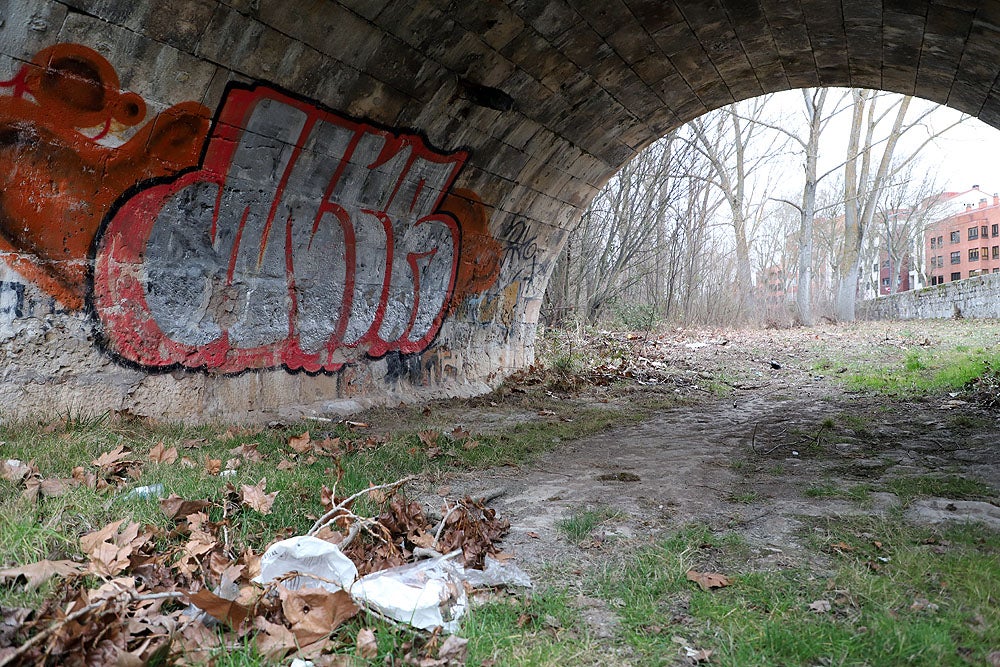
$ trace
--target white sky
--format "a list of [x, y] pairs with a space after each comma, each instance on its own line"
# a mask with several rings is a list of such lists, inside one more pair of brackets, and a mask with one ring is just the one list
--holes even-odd
[[[935, 171], [937, 183], [942, 190], [962, 192], [976, 185], [988, 193], [1000, 192], [1000, 131], [974, 118], [967, 118], [964, 122], [934, 140], [923, 149], [920, 164], [925, 169]], [[850, 127], [850, 112], [842, 112], [829, 125], [822, 136], [820, 151], [820, 173], [835, 167], [843, 161]], [[774, 117], [783, 117], [788, 122], [801, 122], [803, 103], [801, 90], [794, 90], [775, 94], [768, 104], [767, 115]], [[916, 117], [927, 106], [938, 107], [928, 119], [932, 131], [939, 131], [962, 117], [959, 112], [925, 100], [915, 100], [911, 105], [907, 118]], [[928, 133], [921, 128], [914, 128], [901, 142], [896, 155], [908, 152], [924, 141]], [[800, 155], [789, 155], [782, 170], [791, 181], [798, 181], [802, 170]], [[827, 102], [829, 109], [839, 97], [839, 92], [831, 89]], [[880, 103], [888, 107], [890, 101]], [[887, 125], [892, 122], [890, 118], [885, 121]]]

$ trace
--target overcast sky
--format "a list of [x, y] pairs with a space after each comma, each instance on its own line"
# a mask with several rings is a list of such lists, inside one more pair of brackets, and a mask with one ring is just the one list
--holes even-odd
[[[927, 145], [919, 159], [919, 169], [936, 172], [936, 181], [941, 190], [962, 192], [977, 184], [986, 192], [1000, 192], [1000, 131], [973, 118], [967, 118], [964, 122], [950, 129]], [[911, 129], [900, 142], [896, 155], [904, 155], [925, 141], [926, 137], [953, 124], [963, 116], [958, 112], [919, 98], [911, 104], [907, 119], [917, 118], [928, 106], [936, 109], [927, 119], [928, 129], [920, 127]], [[821, 139], [819, 173], [836, 168], [839, 173], [846, 154], [851, 119], [849, 111], [841, 111], [827, 126]], [[764, 115], [786, 128], [804, 122], [802, 93], [798, 89], [775, 94], [768, 102]], [[802, 154], [792, 152], [775, 167], [782, 175], [776, 179], [771, 176], [772, 187], [784, 183], [789, 195], [801, 188]], [[840, 91], [831, 89], [827, 102], [827, 109], [832, 111], [833, 106], [840, 97]], [[886, 108], [893, 102], [888, 96], [879, 102], [880, 108]], [[891, 115], [881, 124], [885, 127], [891, 126]], [[800, 136], [805, 136], [804, 125]]]

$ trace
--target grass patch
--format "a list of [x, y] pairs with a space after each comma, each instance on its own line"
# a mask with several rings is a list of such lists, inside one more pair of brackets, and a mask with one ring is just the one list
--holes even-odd
[[910, 349], [900, 358], [875, 364], [870, 361], [855, 363], [844, 379], [849, 388], [896, 396], [913, 396], [961, 390], [1000, 365], [1000, 352], [995, 348], [979, 348], [972, 350], [962, 344], [950, 348]]
[[592, 664], [590, 657], [597, 652], [591, 640], [583, 630], [584, 624], [579, 610], [567, 592], [554, 588], [545, 588], [524, 599], [503, 597], [476, 608], [463, 625], [462, 635], [469, 639], [467, 665], [493, 664], [500, 665], [565, 665]]
[[811, 498], [832, 498], [849, 500], [863, 506], [868, 506], [872, 503], [871, 496], [873, 489], [871, 484], [862, 483], [853, 485], [848, 487], [844, 487], [832, 482], [827, 481], [807, 487], [804, 492], [805, 496]]
[[[897, 521], [865, 520], [820, 522], [809, 532], [815, 548], [829, 552], [835, 560], [835, 574], [832, 578], [818, 577], [804, 567], [772, 571], [744, 570], [740, 541], [717, 536], [702, 527], [689, 527], [600, 575], [595, 585], [605, 599], [621, 599], [622, 637], [638, 655], [640, 664], [676, 664], [679, 651], [672, 638], [680, 636], [689, 645], [713, 650], [712, 663], [744, 666], [841, 664], [870, 666], [983, 664], [1000, 641], [1000, 608], [995, 604], [1000, 592], [1000, 535], [966, 527], [937, 532], [909, 527]], [[705, 592], [686, 580], [687, 569], [711, 569], [730, 575], [732, 586]], [[829, 611], [813, 612], [809, 606], [820, 599], [830, 604]]]
[[621, 515], [617, 511], [605, 506], [578, 510], [569, 517], [558, 522], [557, 527], [569, 540], [575, 543], [583, 542], [591, 536], [596, 528], [605, 522]]
[[942, 476], [926, 475], [908, 477], [899, 477], [888, 480], [885, 485], [888, 490], [895, 494], [905, 503], [920, 497], [938, 497], [959, 500], [988, 500], [997, 496], [996, 490], [984, 483], [977, 480], [955, 475]]
[[726, 499], [728, 502], [740, 504], [753, 504], [762, 500], [765, 496], [755, 491], [745, 491], [741, 492], [735, 492], [727, 495]]

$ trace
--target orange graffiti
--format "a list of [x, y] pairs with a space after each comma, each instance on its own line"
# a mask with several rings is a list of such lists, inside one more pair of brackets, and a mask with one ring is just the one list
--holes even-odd
[[488, 217], [486, 208], [477, 194], [469, 189], [456, 189], [447, 195], [439, 209], [450, 214], [458, 221], [462, 231], [461, 258], [457, 273], [454, 294], [448, 311], [452, 314], [466, 297], [484, 292], [494, 285], [498, 278], [502, 252], [502, 245], [490, 235], [488, 228]]
[[141, 181], [168, 176], [196, 164], [209, 128], [209, 110], [194, 101], [178, 104], [159, 114], [118, 147], [100, 143], [107, 136], [138, 125], [146, 115], [146, 104], [136, 93], [121, 91], [118, 76], [110, 63], [94, 50], [77, 44], [60, 44], [42, 50], [10, 80], [0, 82], [12, 94], [0, 98], [0, 255], [16, 270], [73, 310], [82, 307], [86, 293], [87, 259], [98, 228], [116, 199]]

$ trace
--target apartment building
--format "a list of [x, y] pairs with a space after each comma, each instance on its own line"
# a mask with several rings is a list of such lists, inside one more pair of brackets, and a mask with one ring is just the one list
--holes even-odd
[[[990, 273], [1000, 273], [1000, 195], [988, 196], [974, 188], [971, 192], [954, 195], [952, 201], [959, 200], [960, 206], [953, 206], [951, 214], [931, 224], [924, 233], [924, 243], [927, 261], [926, 268], [930, 286]], [[970, 200], [969, 193], [978, 195], [974, 200]]]

